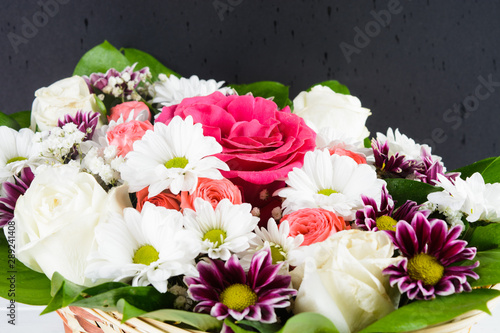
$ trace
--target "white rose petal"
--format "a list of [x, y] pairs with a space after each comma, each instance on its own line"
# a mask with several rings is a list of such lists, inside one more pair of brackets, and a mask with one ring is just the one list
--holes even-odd
[[371, 113], [369, 109], [362, 107], [359, 99], [354, 96], [337, 93], [332, 90], [328, 87], [318, 85], [314, 87], [308, 92], [302, 91], [293, 101], [294, 109], [294, 113], [303, 118], [309, 126], [317, 132], [326, 127], [331, 127], [340, 135], [345, 135], [358, 141], [363, 141], [369, 134], [365, 124], [368, 117]]
[[131, 206], [126, 187], [114, 188], [108, 195], [90, 174], [78, 172], [77, 168], [66, 165], [61, 166], [41, 168], [37, 173], [33, 182], [25, 194], [18, 199], [14, 213], [18, 249], [17, 254], [19, 260], [32, 269], [42, 272], [50, 278], [56, 271], [72, 282], [85, 285], [89, 284], [84, 275], [88, 255], [94, 245], [94, 230], [97, 225], [106, 221], [110, 212], [122, 213], [123, 208]]
[[399, 301], [399, 293], [389, 285], [389, 277], [382, 274], [382, 270], [391, 265], [399, 262], [401, 258], [392, 258], [394, 251], [394, 247], [389, 237], [384, 232], [368, 232], [357, 230], [347, 230], [335, 234], [326, 241], [309, 246], [311, 251], [307, 252], [313, 255], [307, 257], [302, 265], [292, 272], [294, 276], [294, 284], [300, 283], [293, 313], [310, 312], [317, 312], [329, 318], [341, 333], [357, 332], [382, 317], [395, 310]]
[[78, 110], [86, 112], [91, 111], [98, 112], [99, 110], [95, 100], [95, 95], [90, 93], [89, 89], [84, 79], [78, 76], [63, 79], [54, 83], [48, 87], [39, 88], [35, 93], [36, 97], [32, 105], [31, 122], [30, 129], [35, 130], [37, 125], [40, 130], [49, 130], [58, 125], [58, 120], [68, 114], [75, 115]]

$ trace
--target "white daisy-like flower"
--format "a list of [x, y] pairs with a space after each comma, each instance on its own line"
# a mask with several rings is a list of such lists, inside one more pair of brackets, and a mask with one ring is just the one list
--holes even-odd
[[119, 215], [112, 216], [107, 223], [99, 224], [95, 230], [97, 249], [89, 257], [89, 264], [84, 275], [94, 280], [100, 279], [125, 282], [131, 282], [133, 286], [146, 286], [152, 284], [159, 292], [167, 292], [168, 278], [180, 275], [197, 276], [194, 259], [200, 253], [200, 247], [193, 233], [183, 228], [183, 217], [181, 213], [175, 210], [169, 210], [163, 207], [158, 207], [146, 202], [141, 212], [131, 208], [125, 208], [123, 217]]
[[33, 143], [35, 133], [31, 130], [27, 128], [23, 128], [19, 132], [6, 126], [0, 126], [0, 184], [6, 181], [13, 181], [13, 176], [19, 174], [23, 168], [28, 167], [34, 168], [40, 164], [38, 146]]
[[295, 237], [289, 236], [290, 230], [288, 221], [282, 221], [278, 226], [276, 222], [272, 217], [268, 221], [267, 228], [262, 227], [262, 228], [257, 227], [254, 231], [257, 236], [251, 242], [250, 247], [239, 261], [245, 267], [249, 267], [252, 258], [254, 254], [264, 248], [269, 248], [272, 255], [273, 264], [284, 263], [281, 269], [282, 274], [287, 274], [290, 265], [296, 266], [296, 258], [301, 255], [297, 250], [304, 240], [304, 236], [300, 234]]
[[249, 248], [251, 240], [256, 236], [253, 232], [259, 222], [259, 218], [251, 215], [251, 205], [247, 203], [238, 205], [234, 205], [227, 199], [222, 199], [214, 209], [210, 202], [205, 201], [200, 198], [195, 198], [194, 205], [195, 210], [188, 209], [184, 209], [185, 223], [185, 228], [192, 231], [196, 234], [198, 243], [202, 248], [201, 253], [207, 253], [210, 258], [217, 259], [228, 260], [233, 253], [237, 254]]
[[428, 194], [428, 200], [437, 205], [437, 209], [442, 212], [446, 212], [449, 215], [453, 215], [453, 211], [459, 211], [466, 215], [466, 221], [473, 222], [480, 220], [491, 222], [500, 222], [500, 207], [498, 203], [500, 202], [500, 183], [490, 184], [485, 184], [484, 180], [480, 173], [475, 173], [464, 180], [458, 177], [452, 182], [443, 175], [437, 174], [439, 181], [435, 184], [445, 189], [441, 192], [436, 192]]
[[189, 78], [179, 78], [173, 75], [168, 77], [164, 74], [159, 74], [159, 81], [155, 82], [149, 89], [149, 94], [154, 97], [151, 102], [160, 104], [164, 106], [169, 106], [178, 104], [185, 98], [200, 96], [206, 96], [218, 91], [224, 94], [232, 94], [234, 93], [232, 89], [227, 87], [222, 88], [224, 81], [218, 82], [212, 79], [208, 80], [200, 80], [195, 74]]
[[[405, 156], [408, 159], [414, 160], [418, 162], [422, 162], [422, 149], [426, 150], [430, 155], [431, 151], [431, 147], [426, 144], [419, 144], [404, 134], [400, 133], [399, 128], [394, 131], [389, 127], [387, 131], [387, 136], [381, 133], [377, 133], [377, 140], [382, 143], [387, 141], [389, 146], [389, 154], [392, 155], [398, 153]], [[441, 161], [441, 157], [436, 155], [432, 155], [432, 161]]]
[[286, 199], [283, 203], [285, 215], [297, 210], [305, 208], [321, 208], [332, 211], [348, 221], [353, 220], [355, 212], [363, 206], [360, 194], [373, 198], [380, 198], [381, 189], [385, 182], [377, 177], [376, 172], [369, 166], [365, 164], [357, 164], [352, 158], [345, 156], [331, 155], [327, 149], [306, 153], [303, 168], [295, 168], [288, 174], [287, 187], [278, 191], [278, 195]]
[[346, 150], [348, 150], [359, 155], [363, 157], [368, 161], [374, 161], [373, 154], [373, 150], [370, 148], [365, 148], [364, 143], [346, 135], [345, 133], [340, 133], [333, 128], [329, 127], [324, 127], [317, 133], [316, 140], [316, 148], [322, 150], [326, 148], [330, 151], [340, 148]]
[[129, 183], [131, 191], [138, 191], [149, 186], [149, 197], [153, 197], [168, 188], [172, 193], [177, 194], [181, 191], [194, 191], [197, 185], [198, 177], [204, 177], [214, 179], [222, 179], [219, 169], [229, 171], [228, 165], [216, 157], [210, 156], [222, 152], [222, 146], [212, 137], [203, 135], [202, 124], [193, 124], [193, 119], [190, 115], [184, 120], [176, 115], [168, 125], [161, 123], [155, 123], [153, 131], [147, 131], [141, 140], [134, 142], [133, 150], [127, 154], [125, 163], [121, 167], [121, 177]]

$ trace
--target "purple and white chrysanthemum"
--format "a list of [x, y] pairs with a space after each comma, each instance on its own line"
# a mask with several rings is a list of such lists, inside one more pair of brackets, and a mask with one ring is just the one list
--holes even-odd
[[376, 168], [379, 175], [384, 176], [405, 178], [413, 173], [413, 167], [416, 163], [416, 161], [411, 159], [407, 159], [407, 157], [397, 152], [391, 155], [388, 141], [384, 142], [374, 139], [372, 139], [372, 147], [374, 155]]
[[467, 242], [458, 239], [462, 230], [462, 226], [455, 226], [448, 230], [447, 224], [441, 220], [429, 221], [422, 213], [416, 213], [411, 223], [400, 221], [397, 225], [395, 233], [388, 233], [395, 245], [405, 258], [398, 265], [391, 265], [382, 272], [389, 275], [391, 287], [397, 285], [401, 293], [406, 293], [409, 299], [421, 299], [428, 300], [433, 298], [437, 295], [444, 296], [471, 290], [467, 277], [478, 279], [479, 275], [472, 270], [479, 265], [479, 261], [470, 266], [451, 266], [456, 262], [475, 259], [476, 248], [466, 247]]
[[140, 100], [141, 97], [136, 90], [141, 82], [146, 83], [147, 79], [151, 78], [149, 67], [145, 67], [138, 71], [133, 71], [137, 63], [136, 63], [131, 66], [126, 67], [123, 71], [120, 72], [113, 68], [109, 69], [106, 73], [92, 73], [90, 77], [84, 76], [83, 77], [89, 87], [90, 92], [94, 92], [93, 87], [97, 88], [104, 93], [129, 100]]
[[448, 180], [453, 181], [460, 174], [456, 172], [446, 173], [446, 169], [441, 161], [431, 154], [429, 150], [422, 148], [421, 153], [421, 162], [417, 164], [414, 171], [415, 173], [415, 179], [428, 184], [435, 185], [439, 180], [437, 175], [441, 175], [445, 176]]
[[58, 120], [58, 127], [62, 128], [65, 124], [69, 123], [73, 123], [77, 125], [78, 130], [85, 134], [83, 141], [91, 140], [98, 123], [100, 114], [96, 112], [91, 111], [89, 112], [77, 111], [74, 117], [70, 114], [66, 114], [63, 119]]
[[275, 308], [283, 308], [290, 305], [290, 297], [296, 295], [296, 290], [289, 287], [291, 277], [278, 274], [282, 264], [273, 265], [271, 252], [267, 249], [256, 253], [252, 259], [249, 271], [245, 272], [235, 254], [226, 262], [215, 260], [201, 261], [196, 265], [199, 272], [199, 277], [185, 277], [184, 281], [188, 286], [188, 293], [192, 299], [200, 302], [195, 306], [194, 311], [208, 313], [220, 320], [231, 317], [238, 321], [244, 319], [269, 323], [277, 322]]
[[29, 167], [22, 170], [19, 176], [14, 176], [14, 183], [9, 182], [5, 182], [2, 184], [3, 188], [3, 197], [0, 198], [0, 227], [5, 226], [9, 222], [13, 220], [14, 216], [14, 211], [16, 204], [17, 200], [20, 196], [24, 194], [30, 185], [34, 178], [33, 173]]
[[377, 231], [382, 230], [391, 231], [395, 231], [397, 222], [403, 220], [410, 222], [414, 216], [419, 211], [427, 217], [431, 212], [427, 210], [420, 210], [421, 206], [416, 203], [416, 202], [408, 200], [403, 205], [396, 209], [393, 199], [384, 185], [381, 194], [380, 205], [372, 198], [362, 195], [364, 207], [356, 212], [356, 218], [355, 222], [358, 229], [369, 231]]

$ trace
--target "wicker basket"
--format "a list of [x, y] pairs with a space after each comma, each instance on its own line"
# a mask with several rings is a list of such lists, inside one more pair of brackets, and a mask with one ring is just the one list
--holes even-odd
[[[96, 309], [83, 308], [70, 306], [57, 311], [64, 323], [65, 333], [204, 333], [200, 331], [184, 329], [172, 325], [148, 318], [133, 318], [121, 324], [122, 315], [117, 312], [106, 312]], [[457, 317], [450, 321], [408, 333], [465, 333], [470, 332], [471, 327], [484, 317], [486, 313], [478, 310], [474, 310]], [[493, 309], [500, 301], [500, 296], [488, 302], [488, 308]], [[500, 285], [495, 285], [494, 289], [500, 290]]]

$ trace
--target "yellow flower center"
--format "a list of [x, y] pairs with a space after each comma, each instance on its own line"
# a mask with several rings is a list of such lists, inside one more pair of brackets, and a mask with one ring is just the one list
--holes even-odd
[[277, 264], [277, 263], [285, 261], [286, 258], [285, 257], [283, 249], [281, 246], [275, 244], [270, 246], [271, 253], [272, 259], [272, 264]]
[[140, 264], [149, 265], [153, 262], [157, 261], [159, 258], [159, 252], [151, 245], [143, 245], [136, 251], [133, 258], [133, 262], [137, 264]]
[[242, 284], [233, 284], [225, 289], [220, 295], [220, 301], [229, 308], [233, 310], [241, 312], [248, 307], [256, 304], [258, 298], [256, 294], [252, 290], [249, 286]]
[[396, 231], [396, 227], [397, 221], [393, 218], [389, 216], [381, 216], [377, 218], [376, 219], [376, 225], [379, 230], [385, 230]]
[[172, 168], [183, 168], [187, 165], [189, 161], [184, 157], [176, 157], [164, 163], [164, 166], [169, 169]]
[[440, 263], [435, 257], [424, 253], [421, 253], [416, 255], [408, 260], [407, 270], [409, 275], [412, 280], [418, 280], [422, 281], [426, 285], [434, 285], [438, 283], [443, 276], [444, 271], [444, 267]]
[[214, 229], [205, 233], [204, 237], [203, 235], [203, 240], [207, 240], [207, 239], [211, 242], [215, 244], [216, 248], [217, 247], [222, 244], [227, 236], [226, 232], [222, 230], [218, 229]]
[[335, 193], [339, 193], [340, 192], [330, 189], [324, 189], [319, 191], [318, 190], [318, 194], [321, 194], [326, 196], [330, 196], [330, 195]]
[[15, 157], [8, 160], [6, 164], [8, 164], [19, 161], [27, 160], [27, 158], [26, 157], [18, 156], [19, 157]]

